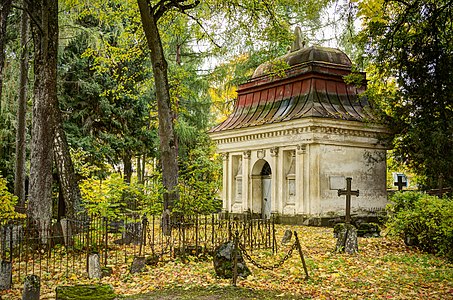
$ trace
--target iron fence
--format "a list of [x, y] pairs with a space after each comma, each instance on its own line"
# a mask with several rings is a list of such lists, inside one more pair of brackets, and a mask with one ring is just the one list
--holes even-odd
[[265, 248], [277, 253], [277, 247], [274, 219], [269, 220], [242, 218], [226, 218], [218, 214], [181, 216], [173, 218], [171, 226], [171, 235], [167, 236], [162, 233], [160, 216], [139, 216], [135, 214], [125, 215], [113, 218], [92, 216], [83, 218], [54, 220], [51, 224], [35, 224], [28, 219], [6, 220], [0, 220], [0, 253], [2, 262], [7, 262], [11, 265], [12, 273], [12, 282], [21, 283], [27, 275], [34, 274], [41, 276], [68, 276], [87, 277], [87, 264], [88, 256], [93, 253], [98, 253], [101, 259], [101, 264], [105, 267], [118, 265], [131, 264], [135, 256], [142, 256], [149, 257], [154, 263], [163, 262], [179, 257], [185, 257], [189, 255], [204, 255], [212, 253], [217, 246], [226, 241], [233, 240], [234, 235], [237, 230], [242, 245], [251, 253], [255, 250]]

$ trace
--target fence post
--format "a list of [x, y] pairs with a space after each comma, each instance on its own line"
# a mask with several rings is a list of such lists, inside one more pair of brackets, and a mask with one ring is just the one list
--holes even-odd
[[238, 275], [237, 268], [237, 261], [239, 241], [239, 235], [238, 230], [236, 230], [234, 238], [234, 242], [232, 254], [233, 256], [233, 270], [232, 283], [235, 288], [237, 285], [237, 279]]
[[105, 232], [104, 251], [104, 266], [107, 266], [107, 260], [108, 242], [108, 217], [104, 217], [105, 228]]
[[303, 266], [306, 276], [305, 280], [309, 279], [309, 276], [307, 268], [303, 254], [299, 239], [296, 231], [294, 231], [295, 241], [296, 245], [298, 249], [299, 255], [300, 255]]
[[275, 216], [273, 216], [272, 219], [272, 246], [273, 254], [277, 253], [278, 249], [277, 248], [276, 238], [275, 229]]
[[196, 238], [195, 236], [196, 242], [195, 240], [196, 245], [195, 246], [196, 251], [195, 249], [195, 254], [197, 257], [199, 253], [198, 249], [199, 245], [199, 230], [198, 225], [199, 227], [198, 218], [198, 214], [196, 214], [195, 219], [195, 232]]

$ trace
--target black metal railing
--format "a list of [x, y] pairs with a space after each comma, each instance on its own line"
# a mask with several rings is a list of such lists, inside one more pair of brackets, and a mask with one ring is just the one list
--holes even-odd
[[99, 253], [102, 266], [109, 266], [130, 264], [136, 256], [150, 256], [157, 262], [171, 260], [179, 256], [210, 254], [223, 242], [233, 240], [236, 230], [242, 244], [251, 254], [254, 250], [266, 248], [277, 252], [274, 219], [269, 220], [242, 218], [227, 218], [218, 214], [180, 216], [173, 218], [171, 236], [166, 236], [162, 232], [160, 216], [139, 216], [135, 214], [126, 214], [112, 218], [93, 216], [75, 219], [67, 219], [55, 220], [50, 224], [35, 224], [28, 219], [0, 220], [0, 252], [1, 260], [11, 263], [12, 269], [12, 281], [20, 284], [27, 275], [36, 274], [42, 278], [54, 274], [65, 276], [87, 277], [87, 259], [90, 253]]

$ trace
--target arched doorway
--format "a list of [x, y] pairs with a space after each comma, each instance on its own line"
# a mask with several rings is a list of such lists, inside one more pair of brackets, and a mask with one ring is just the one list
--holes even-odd
[[272, 173], [270, 165], [266, 160], [261, 159], [257, 161], [254, 165], [252, 169], [252, 213], [262, 218], [269, 219], [271, 215], [272, 205]]

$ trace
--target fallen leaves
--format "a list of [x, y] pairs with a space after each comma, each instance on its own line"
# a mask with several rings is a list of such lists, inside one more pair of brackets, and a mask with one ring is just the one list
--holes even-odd
[[[274, 291], [278, 298], [290, 295], [321, 299], [360, 299], [367, 298], [410, 299], [453, 299], [453, 265], [442, 259], [407, 247], [402, 242], [385, 237], [381, 238], [359, 238], [359, 255], [338, 254], [334, 252], [335, 242], [332, 228], [304, 227], [293, 227], [280, 225], [276, 226], [278, 242], [286, 229], [297, 230], [309, 271], [310, 279], [306, 281], [300, 258], [296, 250], [282, 267], [272, 271], [262, 270], [250, 264], [252, 275], [245, 279], [238, 278], [238, 287], [255, 290]], [[90, 280], [78, 273], [42, 273], [41, 299], [55, 299], [55, 286], [63, 284], [108, 283], [112, 285], [118, 294], [129, 295], [147, 293], [164, 288], [178, 287], [185, 290], [195, 287], [209, 287], [224, 288], [230, 286], [232, 281], [216, 277], [211, 260], [190, 259], [185, 264], [179, 260], [160, 263], [154, 267], [148, 267], [143, 273], [129, 274], [130, 265], [123, 262], [112, 265], [113, 274], [100, 280]], [[253, 251], [252, 257], [265, 265], [271, 265], [279, 261], [287, 249], [279, 245], [279, 254], [274, 256], [268, 251]], [[22, 285], [15, 282], [13, 290], [0, 292], [2, 299], [20, 299]]]

